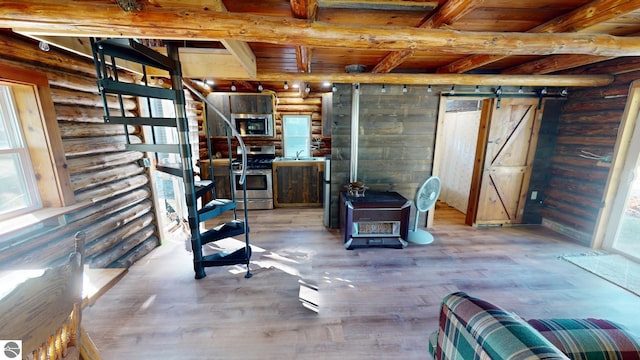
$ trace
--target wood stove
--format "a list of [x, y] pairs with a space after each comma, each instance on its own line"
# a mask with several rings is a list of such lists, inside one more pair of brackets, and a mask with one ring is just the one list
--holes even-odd
[[407, 246], [407, 239], [409, 228], [409, 219], [411, 207], [411, 202], [396, 192], [389, 192], [367, 191], [365, 196], [352, 196], [347, 192], [341, 192], [340, 197], [340, 227], [346, 249], [350, 250], [355, 248], [372, 247], [403, 248]]

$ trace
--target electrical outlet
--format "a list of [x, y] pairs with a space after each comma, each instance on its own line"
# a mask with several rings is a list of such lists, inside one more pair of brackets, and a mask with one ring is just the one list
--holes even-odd
[[532, 191], [531, 194], [531, 198], [529, 199], [533, 200], [536, 200], [538, 196], [538, 192], [536, 191]]

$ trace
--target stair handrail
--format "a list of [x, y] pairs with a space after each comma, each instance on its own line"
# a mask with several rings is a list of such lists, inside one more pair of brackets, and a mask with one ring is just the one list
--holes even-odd
[[230, 120], [211, 102], [198, 90], [190, 84], [187, 81], [183, 80], [183, 85], [193, 93], [200, 99], [212, 108], [224, 121], [228, 127], [231, 131], [231, 133], [238, 141], [241, 149], [242, 163], [242, 171], [241, 176], [239, 180], [239, 184], [244, 184], [246, 176], [247, 153], [246, 148], [241, 136], [238, 132], [233, 126]]

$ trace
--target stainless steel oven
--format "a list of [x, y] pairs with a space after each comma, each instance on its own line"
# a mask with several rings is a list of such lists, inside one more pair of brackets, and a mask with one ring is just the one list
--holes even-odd
[[[273, 209], [272, 169], [247, 169], [245, 178], [247, 201], [247, 208], [251, 210], [254, 209]], [[238, 201], [238, 207], [242, 209], [244, 208], [244, 204], [242, 201], [244, 194], [242, 184], [240, 184], [241, 172], [240, 170], [234, 170], [234, 182], [233, 180], [235, 196]]]
[[[273, 209], [272, 162], [275, 156], [275, 146], [250, 146], [246, 148], [247, 154], [246, 174], [245, 181], [246, 187], [247, 207], [249, 210], [258, 209]], [[242, 173], [239, 162], [234, 162], [233, 181], [233, 190], [240, 209], [244, 209], [244, 194], [243, 187], [240, 181]], [[242, 155], [242, 149], [238, 147], [238, 156]]]

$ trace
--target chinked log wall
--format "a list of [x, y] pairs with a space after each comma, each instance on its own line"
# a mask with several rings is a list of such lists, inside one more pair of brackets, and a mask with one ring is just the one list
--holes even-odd
[[[47, 264], [63, 254], [65, 241], [73, 238], [74, 233], [81, 230], [87, 233], [85, 251], [87, 264], [98, 267], [128, 267], [159, 244], [154, 216], [148, 177], [144, 169], [137, 164], [143, 153], [125, 150], [124, 126], [103, 124], [103, 103], [97, 91], [95, 69], [91, 60], [74, 56], [53, 48], [47, 53], [38, 50], [37, 43], [6, 33], [0, 33], [0, 63], [46, 73], [48, 77], [76, 202], [92, 200], [92, 205], [67, 215], [67, 225], [52, 227], [45, 224], [44, 229], [21, 234], [12, 240], [15, 244], [0, 249], [0, 268]], [[135, 99], [125, 99], [124, 104], [130, 113], [138, 112]], [[138, 129], [130, 127], [132, 143], [141, 141]], [[117, 99], [112, 98], [109, 107], [118, 108]]]
[[547, 224], [589, 246], [599, 211], [602, 206], [601, 201], [609, 172], [608, 164], [592, 159], [587, 159], [580, 156], [584, 151], [598, 155], [612, 155], [616, 141], [618, 129], [627, 99], [630, 82], [640, 78], [640, 72], [633, 72], [617, 76], [613, 84], [603, 88], [595, 88], [575, 89], [570, 92], [567, 103], [563, 106], [558, 126], [558, 136], [554, 154], [551, 160], [551, 174], [549, 184], [545, 193], [544, 206], [541, 212]]

